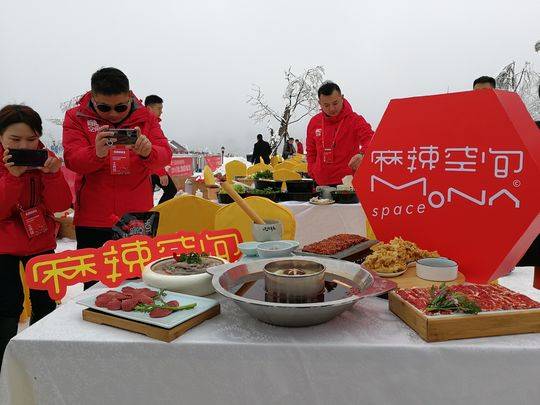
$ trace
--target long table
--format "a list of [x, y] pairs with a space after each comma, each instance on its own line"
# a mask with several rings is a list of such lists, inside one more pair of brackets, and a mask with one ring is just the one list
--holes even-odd
[[311, 204], [307, 202], [283, 202], [282, 204], [288, 208], [293, 212], [297, 223], [296, 240], [300, 242], [301, 246], [321, 240], [339, 233], [346, 233], [366, 235], [366, 216], [360, 204], [334, 204], [326, 206], [320, 206]]
[[[5, 404], [183, 404], [400, 404], [537, 404], [540, 398], [540, 334], [532, 334], [461, 340], [428, 344], [389, 311], [387, 301], [377, 298], [363, 299], [350, 311], [325, 324], [306, 328], [284, 328], [263, 324], [253, 319], [231, 302], [215, 297], [221, 300], [222, 314], [202, 324], [170, 343], [163, 343], [134, 333], [82, 321], [81, 308], [74, 300], [62, 305], [53, 313], [16, 336], [8, 345], [0, 378], [0, 403]], [[532, 268], [519, 268], [500, 282], [540, 301], [540, 291], [532, 289]], [[98, 292], [90, 290], [82, 295]]]

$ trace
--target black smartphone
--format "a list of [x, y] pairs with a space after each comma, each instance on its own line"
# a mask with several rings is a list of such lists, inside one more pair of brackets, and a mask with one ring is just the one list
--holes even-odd
[[116, 138], [115, 144], [122, 145], [134, 145], [136, 142], [138, 137], [138, 133], [136, 129], [107, 129], [108, 132], [112, 132], [114, 134], [110, 137]]
[[14, 166], [43, 167], [48, 157], [48, 152], [44, 149], [31, 150], [33, 149], [13, 149], [9, 148], [9, 153], [12, 157], [11, 156], [10, 162], [14, 162]]

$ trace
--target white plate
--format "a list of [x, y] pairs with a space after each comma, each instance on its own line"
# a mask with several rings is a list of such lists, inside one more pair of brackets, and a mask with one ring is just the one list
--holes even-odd
[[335, 201], [333, 200], [326, 201], [322, 202], [317, 200], [313, 200], [315, 201], [310, 200], [309, 202], [314, 205], [330, 205], [335, 203]]
[[376, 273], [379, 277], [386, 278], [390, 278], [399, 276], [403, 274], [408, 270], [406, 269], [404, 270], [399, 272], [389, 273], [379, 272], [372, 270], [369, 269], [363, 266], [363, 264], [361, 264], [361, 266], [364, 270]]
[[384, 278], [388, 278], [397, 277], [405, 273], [407, 271], [405, 270], [404, 270], [400, 272], [390, 273], [376, 272], [376, 274], [380, 277]]
[[[172, 328], [200, 314], [217, 305], [218, 301], [211, 299], [194, 296], [167, 291], [165, 301], [177, 300], [180, 305], [187, 305], [193, 303], [197, 304], [195, 308], [188, 310], [183, 310], [174, 312], [166, 317], [160, 318], [151, 318], [148, 313], [137, 312], [135, 311], [128, 312], [120, 310], [110, 310], [95, 305], [95, 301], [97, 296], [105, 292], [101, 291], [76, 302], [79, 304], [98, 311], [112, 315], [157, 326], [168, 329]], [[122, 288], [128, 286], [135, 288], [150, 288], [157, 291], [158, 289], [150, 287], [141, 282], [130, 282], [106, 291], [112, 290], [121, 292]]]

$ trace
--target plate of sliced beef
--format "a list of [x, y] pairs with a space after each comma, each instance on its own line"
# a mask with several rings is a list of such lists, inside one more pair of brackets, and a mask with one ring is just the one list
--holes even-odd
[[97, 292], [78, 301], [77, 303], [97, 311], [120, 317], [166, 328], [171, 328], [194, 317], [219, 304], [216, 300], [151, 288], [140, 282], [129, 282], [117, 288], [105, 290], [101, 289]]

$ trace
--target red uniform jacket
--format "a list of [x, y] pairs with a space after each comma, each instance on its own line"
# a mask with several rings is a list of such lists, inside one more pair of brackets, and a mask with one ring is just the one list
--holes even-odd
[[148, 158], [143, 158], [130, 150], [130, 173], [123, 175], [111, 175], [109, 157], [99, 158], [95, 152], [95, 139], [98, 127], [104, 125], [114, 126], [100, 118], [90, 105], [91, 94], [89, 92], [79, 100], [79, 105], [66, 112], [63, 128], [64, 159], [67, 168], [77, 173], [74, 224], [78, 226], [99, 227], [110, 228], [124, 213], [147, 211], [153, 207], [153, 190], [151, 184], [151, 174], [169, 164], [172, 156], [171, 149], [162, 131], [157, 117], [141, 104], [137, 98], [133, 97], [134, 109], [126, 119], [115, 127], [120, 128], [130, 128], [139, 127], [142, 134], [146, 135], [152, 144], [152, 150]]
[[[55, 249], [56, 245], [55, 223], [53, 213], [64, 211], [70, 208], [72, 197], [69, 187], [61, 171], [53, 174], [46, 174], [39, 170], [30, 170], [17, 177], [13, 176], [1, 162], [0, 165], [0, 254], [8, 254], [16, 256], [28, 256]], [[20, 213], [19, 204], [24, 210], [35, 207], [39, 207], [44, 215], [48, 230], [44, 233], [31, 238], [27, 236]], [[4, 154], [4, 149], [0, 146], [0, 153]]]
[[[322, 112], [316, 115], [310, 120], [307, 130], [306, 148], [308, 168], [308, 174], [320, 185], [328, 185], [341, 184], [344, 176], [354, 174], [348, 166], [349, 161], [354, 155], [365, 151], [371, 140], [374, 132], [364, 118], [354, 112], [348, 101], [344, 100], [343, 108], [337, 116], [331, 118]], [[331, 164], [324, 161], [324, 148], [332, 148], [334, 138], [333, 156]]]

